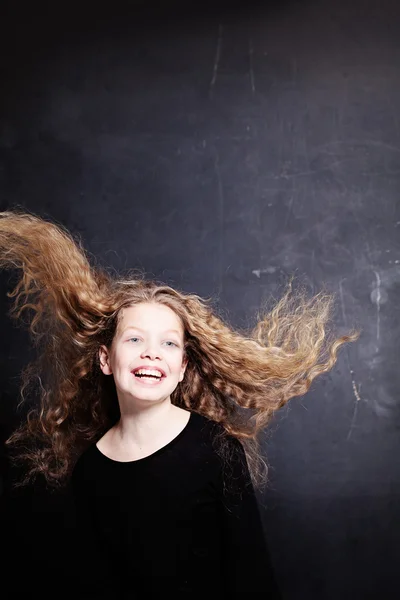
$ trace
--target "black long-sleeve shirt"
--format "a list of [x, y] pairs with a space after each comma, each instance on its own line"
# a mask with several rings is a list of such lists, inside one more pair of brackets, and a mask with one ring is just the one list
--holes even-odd
[[76, 541], [80, 551], [81, 576], [78, 590], [84, 598], [143, 599], [165, 597], [172, 593], [174, 598], [233, 598], [259, 596], [268, 600], [279, 598], [270, 566], [264, 533], [256, 496], [252, 487], [243, 448], [235, 438], [225, 435], [225, 451], [231, 456], [225, 465], [218, 448], [221, 444], [222, 427], [195, 413], [191, 413], [188, 423], [181, 433], [167, 445], [145, 458], [128, 462], [119, 462], [106, 457], [94, 444], [81, 456], [74, 470], [72, 481], [77, 516]]

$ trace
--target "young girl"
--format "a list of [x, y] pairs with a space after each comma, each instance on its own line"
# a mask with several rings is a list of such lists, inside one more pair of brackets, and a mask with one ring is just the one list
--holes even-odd
[[31, 214], [13, 211], [0, 213], [0, 266], [21, 269], [21, 278], [11, 295], [15, 300], [12, 313], [16, 318], [27, 313], [38, 358], [24, 373], [22, 395], [37, 391], [40, 400], [8, 442], [26, 466], [25, 482], [38, 475], [57, 487], [71, 481], [76, 509], [75, 546], [70, 568], [76, 575], [76, 595], [83, 598], [157, 598], [172, 593], [174, 598], [215, 597], [279, 597], [271, 569], [255, 491], [266, 481], [266, 468], [258, 445], [259, 435], [276, 411], [291, 398], [305, 394], [315, 378], [333, 368], [340, 346], [357, 338], [355, 331], [336, 339], [327, 333], [333, 297], [322, 293], [308, 300], [303, 293], [294, 298], [290, 288], [269, 314], [262, 315], [254, 330], [246, 334], [234, 330], [215, 314], [209, 302], [144, 278], [118, 279], [91, 264], [80, 244], [63, 228]]

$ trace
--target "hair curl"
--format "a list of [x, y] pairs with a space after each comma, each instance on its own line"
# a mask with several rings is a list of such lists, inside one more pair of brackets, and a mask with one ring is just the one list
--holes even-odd
[[23, 483], [41, 473], [49, 484], [61, 484], [67, 479], [78, 456], [85, 446], [100, 438], [119, 417], [118, 401], [112, 379], [104, 376], [99, 367], [98, 351], [101, 344], [111, 345], [122, 309], [142, 302], [159, 302], [169, 307], [181, 318], [185, 333], [185, 350], [188, 363], [184, 379], [170, 397], [173, 403], [201, 414], [221, 424], [227, 432], [241, 441], [244, 447], [253, 481], [256, 485], [266, 481], [266, 466], [259, 447], [259, 434], [277, 410], [294, 397], [304, 395], [316, 377], [329, 371], [335, 365], [339, 348], [346, 342], [355, 341], [359, 335], [355, 330], [336, 339], [327, 329], [332, 315], [333, 295], [321, 292], [309, 299], [303, 290], [294, 294], [290, 282], [286, 292], [270, 312], [260, 314], [256, 327], [247, 333], [236, 331], [217, 316], [209, 301], [192, 294], [184, 294], [170, 287], [136, 275], [126, 280], [120, 279], [91, 264], [79, 241], [61, 226], [34, 215], [15, 210], [0, 213], [0, 268], [18, 269], [23, 275], [9, 296], [14, 299], [10, 315], [17, 318], [27, 315], [33, 341], [37, 349], [37, 358], [22, 373], [21, 395], [23, 399], [35, 392], [40, 396], [22, 423], [7, 440], [9, 447], [18, 449], [18, 458], [28, 466]]

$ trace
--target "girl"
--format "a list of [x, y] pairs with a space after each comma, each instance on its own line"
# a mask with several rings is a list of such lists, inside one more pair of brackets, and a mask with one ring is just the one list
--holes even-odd
[[27, 213], [10, 211], [0, 213], [0, 266], [20, 269], [21, 277], [11, 296], [15, 299], [12, 313], [16, 318], [27, 312], [39, 357], [24, 373], [22, 389], [23, 397], [37, 388], [40, 400], [27, 414], [27, 420], [7, 440], [26, 466], [25, 483], [39, 474], [51, 485], [72, 484], [76, 510], [74, 537], [76, 545], [69, 569], [76, 575], [76, 593], [83, 598], [153, 598], [172, 593], [174, 598], [203, 597], [227, 598], [262, 594], [266, 598], [279, 598], [270, 566], [256, 494], [266, 479], [266, 466], [258, 446], [259, 436], [277, 410], [293, 397], [305, 394], [315, 378], [334, 367], [339, 347], [359, 336], [354, 332], [336, 339], [326, 332], [333, 299], [323, 292], [308, 300], [302, 292], [294, 299], [290, 288], [270, 313], [261, 316], [254, 330], [246, 334], [234, 330], [213, 312], [210, 302], [140, 277], [117, 279], [90, 263], [81, 245], [64, 228]]

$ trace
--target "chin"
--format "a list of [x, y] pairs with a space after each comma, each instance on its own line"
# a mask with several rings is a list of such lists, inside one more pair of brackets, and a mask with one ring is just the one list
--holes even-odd
[[133, 397], [133, 401], [140, 402], [152, 403], [156, 404], [157, 403], [161, 403], [169, 399], [170, 395], [168, 394], [163, 394], [161, 395], [148, 393], [146, 394], [135, 394]]

